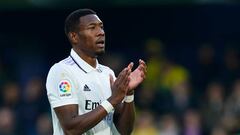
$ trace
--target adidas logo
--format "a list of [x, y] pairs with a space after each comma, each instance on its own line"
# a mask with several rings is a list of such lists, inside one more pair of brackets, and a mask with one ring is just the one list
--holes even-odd
[[91, 91], [91, 90], [85, 83], [83, 91]]

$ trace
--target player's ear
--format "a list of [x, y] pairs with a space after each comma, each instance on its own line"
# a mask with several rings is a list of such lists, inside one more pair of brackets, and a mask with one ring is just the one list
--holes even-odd
[[79, 40], [78, 36], [76, 32], [69, 32], [68, 35], [68, 37], [71, 43], [76, 44], [77, 44]]

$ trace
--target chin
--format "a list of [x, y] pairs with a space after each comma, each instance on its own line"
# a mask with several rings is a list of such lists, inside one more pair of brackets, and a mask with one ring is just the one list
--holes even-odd
[[95, 53], [97, 55], [95, 56], [100, 56], [104, 54], [105, 52], [105, 50], [100, 50], [102, 51], [99, 51]]

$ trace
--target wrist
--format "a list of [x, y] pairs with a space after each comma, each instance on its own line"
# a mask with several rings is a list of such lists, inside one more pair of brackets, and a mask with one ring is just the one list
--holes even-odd
[[134, 95], [134, 90], [129, 90], [126, 95], [129, 96], [130, 95]]
[[100, 104], [104, 109], [105, 109], [107, 113], [109, 113], [115, 110], [114, 109], [114, 108], [112, 104], [107, 100], [106, 100], [104, 101]]
[[125, 97], [120, 98], [114, 97], [112, 96], [107, 99], [111, 104], [114, 108], [120, 103], [121, 103], [121, 102], [124, 98]]
[[126, 95], [124, 99], [125, 104], [126, 103], [130, 103], [134, 101], [134, 94], [130, 95]]

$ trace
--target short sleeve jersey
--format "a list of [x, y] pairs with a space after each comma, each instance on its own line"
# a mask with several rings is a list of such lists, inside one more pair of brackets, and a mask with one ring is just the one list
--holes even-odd
[[[111, 96], [110, 79], [109, 80], [110, 74], [115, 77], [114, 72], [108, 67], [102, 65], [97, 62], [96, 69], [91, 66], [78, 56], [78, 54], [72, 49], [69, 57], [59, 62], [52, 66], [48, 74], [47, 79], [46, 85], [48, 98], [50, 103], [52, 115], [53, 131], [53, 135], [65, 135], [59, 121], [55, 113], [54, 108], [66, 105], [77, 104], [79, 111], [79, 115], [81, 115], [91, 111], [101, 104], [101, 102], [107, 99]], [[84, 135], [119, 135], [113, 122], [113, 113], [115, 112], [110, 112], [106, 117], [95, 126], [91, 129], [84, 133]]]

